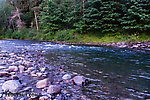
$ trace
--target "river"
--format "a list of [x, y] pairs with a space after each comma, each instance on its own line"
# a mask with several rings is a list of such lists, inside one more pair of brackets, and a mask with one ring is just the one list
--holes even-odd
[[150, 99], [150, 52], [141, 50], [124, 49], [109, 47], [102, 47], [88, 46], [68, 45], [64, 45], [56, 44], [48, 42], [30, 41], [20, 40], [0, 40], [0, 50], [3, 51], [14, 52], [18, 52], [22, 49], [31, 50], [42, 50], [46, 59], [50, 62], [51, 65], [56, 66], [63, 66], [71, 73], [76, 73], [84, 76], [88, 78], [90, 82], [89, 83], [83, 90], [82, 93], [90, 98], [94, 100], [109, 99], [114, 99], [118, 98], [120, 100], [124, 100], [124, 99], [128, 100], [137, 99], [141, 100], [146, 99]]

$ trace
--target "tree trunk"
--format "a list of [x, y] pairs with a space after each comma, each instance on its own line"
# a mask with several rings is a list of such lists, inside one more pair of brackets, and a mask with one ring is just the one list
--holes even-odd
[[34, 10], [35, 19], [37, 31], [39, 30], [37, 17], [36, 11]]
[[76, 0], [74, 0], [74, 12], [76, 8]]
[[16, 12], [19, 19], [17, 22], [18, 27], [17, 25], [18, 28], [18, 31], [19, 33], [22, 27], [22, 23], [23, 24], [20, 17], [19, 9], [16, 7]]
[[84, 17], [85, 5], [85, 0], [82, 0], [82, 13]]

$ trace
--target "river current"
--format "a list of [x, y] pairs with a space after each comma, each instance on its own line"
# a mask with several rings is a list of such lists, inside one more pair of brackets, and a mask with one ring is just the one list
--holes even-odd
[[22, 49], [25, 49], [30, 51], [42, 50], [43, 53], [46, 58], [50, 63], [51, 65], [56, 66], [65, 66], [66, 69], [71, 73], [76, 73], [84, 76], [88, 78], [90, 82], [89, 83], [83, 90], [83, 94], [94, 100], [100, 100], [104, 98], [106, 99], [109, 98], [114, 99], [118, 98], [118, 100], [141, 100], [150, 99], [150, 52], [146, 51], [128, 49], [124, 49], [109, 47], [100, 47], [90, 46], [68, 45], [64, 45], [56, 44], [48, 42], [30, 41], [20, 40], [0, 40], [0, 51], [17, 52], [18, 52]]

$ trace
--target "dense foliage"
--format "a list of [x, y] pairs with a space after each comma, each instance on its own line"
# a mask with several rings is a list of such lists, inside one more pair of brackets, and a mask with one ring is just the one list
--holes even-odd
[[[117, 32], [129, 34], [132, 33], [147, 33], [148, 35], [150, 28], [150, 0], [7, 0], [7, 2], [5, 2], [5, 5], [1, 6], [0, 11], [0, 28], [2, 32], [0, 34], [7, 38], [16, 38], [15, 35], [22, 33], [22, 34], [26, 34], [23, 38], [21, 34], [19, 38], [27, 39], [31, 36], [33, 38], [29, 38], [32, 39], [36, 38], [45, 39], [51, 39], [65, 40], [63, 37], [67, 36], [71, 38], [68, 39], [74, 39], [74, 36], [71, 37], [71, 35], [75, 35], [75, 33], [81, 33], [79, 34], [88, 33], [97, 34], [97, 33], [101, 34], [112, 33], [117, 33]], [[27, 30], [26, 32], [24, 31]], [[70, 35], [65, 35], [68, 34]]]

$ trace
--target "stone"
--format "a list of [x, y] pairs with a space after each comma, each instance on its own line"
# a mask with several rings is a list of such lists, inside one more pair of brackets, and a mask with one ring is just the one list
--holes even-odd
[[32, 89], [32, 87], [27, 87], [22, 90], [24, 93], [24, 91], [28, 91]]
[[61, 78], [65, 80], [71, 79], [71, 75], [67, 74], [66, 74]]
[[6, 96], [5, 99], [8, 100], [15, 100], [14, 96]]
[[6, 69], [6, 67], [4, 66], [0, 66], [0, 69]]
[[34, 70], [34, 67], [29, 67], [28, 70], [30, 72]]
[[5, 71], [1, 71], [3, 72], [0, 72], [0, 76], [10, 76], [11, 74]]
[[57, 85], [50, 85], [48, 88], [47, 92], [51, 94], [56, 93], [62, 92], [61, 91], [61, 87]]
[[87, 79], [83, 76], [75, 76], [73, 79], [73, 83], [77, 85], [85, 85], [87, 83]]
[[37, 77], [37, 74], [31, 73], [32, 78], [33, 77]]
[[16, 93], [20, 90], [21, 86], [22, 85], [18, 82], [20, 81], [14, 80], [10, 80], [5, 82], [4, 82], [2, 86], [2, 90], [7, 91], [14, 93]]
[[42, 75], [43, 74], [39, 72], [35, 74], [38, 76], [36, 77], [41, 77]]
[[18, 71], [18, 67], [16, 66], [9, 66], [8, 71], [14, 71], [14, 72]]
[[48, 97], [47, 96], [43, 96], [38, 99], [40, 100], [48, 100]]
[[20, 73], [22, 73], [25, 69], [25, 67], [21, 65], [20, 64], [19, 69]]
[[12, 75], [11, 78], [13, 80], [19, 80], [19, 79], [17, 75]]
[[43, 88], [48, 86], [49, 80], [48, 78], [46, 79], [41, 80], [36, 83], [36, 88]]
[[136, 45], [133, 45], [132, 48], [138, 48], [140, 46]]

